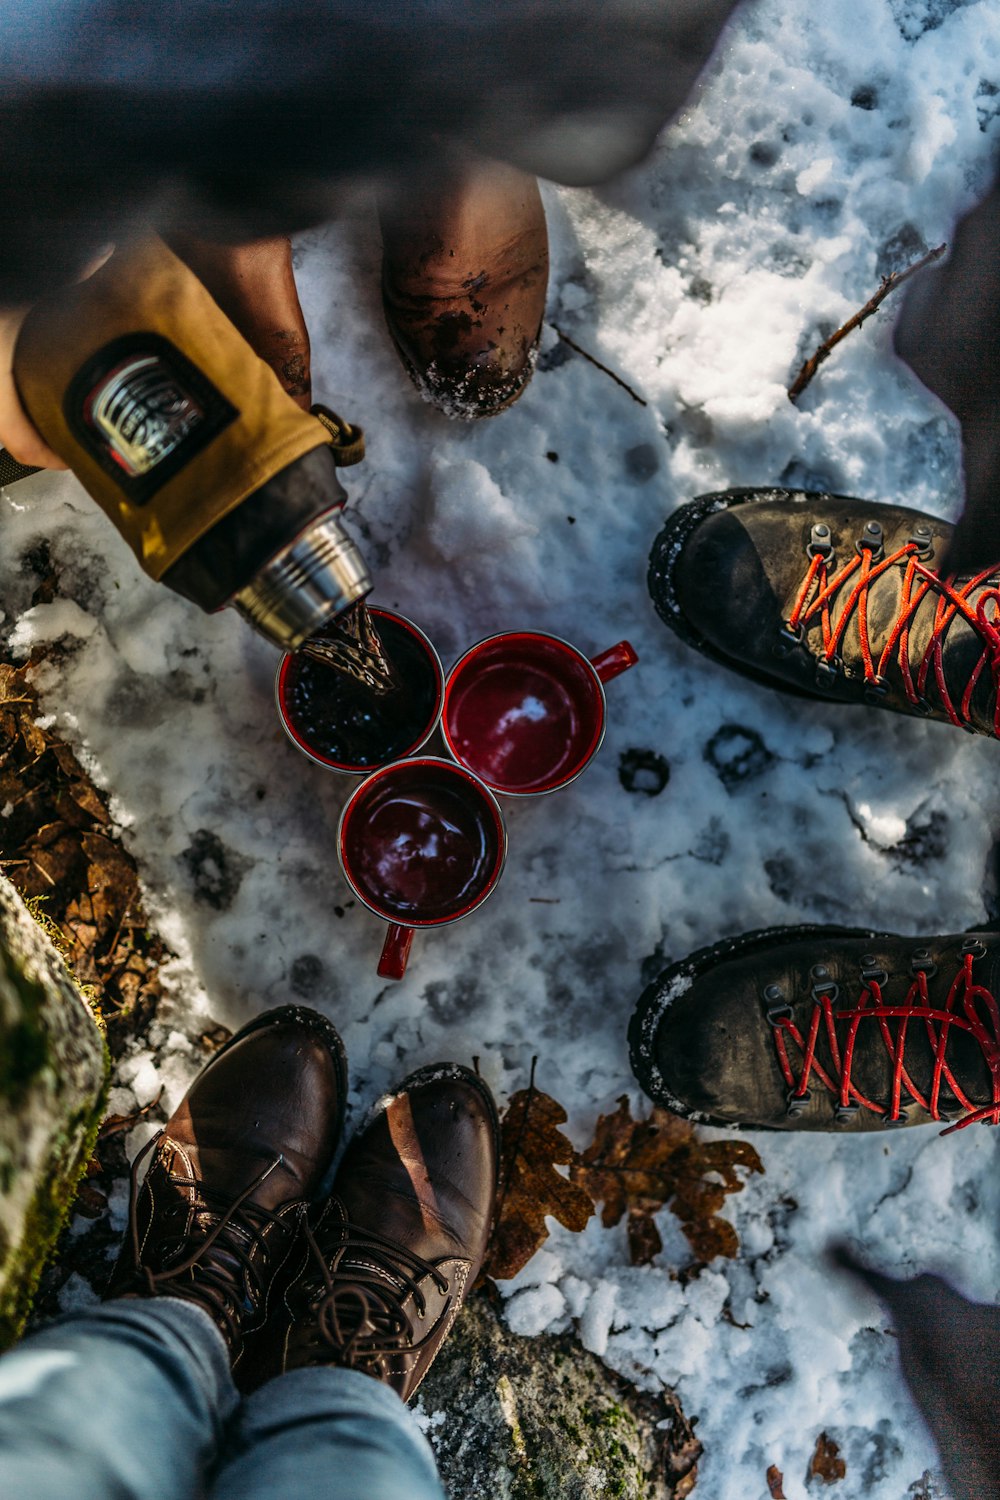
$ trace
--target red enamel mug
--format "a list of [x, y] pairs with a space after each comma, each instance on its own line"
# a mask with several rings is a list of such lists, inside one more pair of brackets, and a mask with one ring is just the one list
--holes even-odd
[[637, 654], [626, 640], [590, 659], [564, 639], [539, 632], [517, 631], [493, 635], [469, 649], [449, 672], [445, 687], [441, 726], [448, 749], [458, 763], [478, 776], [491, 790], [509, 796], [541, 795], [564, 787], [580, 775], [602, 744], [608, 719], [604, 684], [637, 663]]
[[378, 695], [303, 651], [284, 654], [276, 673], [275, 694], [279, 717], [287, 735], [307, 757], [333, 771], [365, 776], [375, 768], [419, 752], [438, 726], [443, 697], [444, 671], [437, 652], [425, 633], [403, 615], [370, 605], [367, 610], [405, 690]]
[[416, 928], [436, 927], [458, 920], [476, 910], [494, 890], [504, 867], [508, 838], [501, 809], [493, 793], [469, 770], [441, 757], [419, 756], [378, 768], [357, 787], [343, 809], [338, 830], [338, 853], [343, 873], [360, 901], [389, 925], [377, 971], [384, 978], [402, 979]]

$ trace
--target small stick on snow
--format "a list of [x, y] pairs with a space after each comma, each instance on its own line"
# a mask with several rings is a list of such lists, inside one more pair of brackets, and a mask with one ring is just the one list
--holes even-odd
[[578, 344], [556, 325], [552, 324], [554, 330], [559, 338], [573, 350], [607, 376], [630, 395], [634, 401], [644, 407], [648, 407], [648, 402], [640, 396], [625, 381]]
[[794, 402], [812, 379], [819, 367], [838, 343], [874, 313], [885, 298], [912, 276], [941, 257], [947, 248], [947, 244], [941, 244], [902, 272], [894, 272], [882, 278], [880, 288], [864, 306], [816, 349], [815, 353], [804, 362], [788, 391], [789, 399]]

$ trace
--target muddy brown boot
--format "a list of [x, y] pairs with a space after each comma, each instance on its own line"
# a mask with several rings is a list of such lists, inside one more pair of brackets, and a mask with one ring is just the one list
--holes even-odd
[[191, 269], [262, 360], [270, 365], [283, 388], [305, 411], [311, 409], [311, 360], [310, 341], [297, 291], [292, 260], [290, 239], [282, 235], [238, 244], [222, 244], [177, 233], [170, 238], [171, 248]]
[[383, 241], [382, 300], [389, 330], [406, 369], [424, 398], [452, 417], [473, 418], [492, 415], [514, 402], [532, 375], [547, 292], [548, 247], [545, 217], [536, 178], [510, 166], [472, 155], [439, 159], [414, 181], [398, 187], [379, 204]]
[[[200, 1073], [166, 1125], [133, 1162], [130, 1226], [106, 1296], [166, 1296], [191, 1301], [205, 1310], [222, 1333], [235, 1362], [248, 1336], [264, 1323], [272, 1281], [294, 1247], [307, 1209], [332, 1161], [342, 1127], [348, 1089], [343, 1046], [334, 1027], [314, 1010], [290, 1006], [262, 1014], [238, 1032]], [[153, 1153], [142, 1186], [136, 1187], [141, 1161]]]
[[762, 1129], [857, 1132], [951, 1120], [951, 1131], [978, 1122], [1000, 1123], [1000, 937], [994, 931], [917, 939], [862, 930], [802, 926], [762, 930], [722, 942], [667, 967], [641, 996], [629, 1028], [632, 1067], [645, 1092], [658, 1104], [697, 1122]]
[[284, 1370], [325, 1364], [356, 1369], [389, 1385], [405, 1400], [412, 1398], [444, 1340], [484, 1259], [492, 1223], [497, 1181], [498, 1129], [495, 1107], [485, 1084], [469, 1070], [450, 1064], [420, 1070], [405, 1081], [399, 1092], [381, 1104], [372, 1122], [351, 1142], [338, 1172], [333, 1194], [314, 1230], [306, 1229], [307, 1250], [284, 1301], [288, 1317], [281, 1355]]

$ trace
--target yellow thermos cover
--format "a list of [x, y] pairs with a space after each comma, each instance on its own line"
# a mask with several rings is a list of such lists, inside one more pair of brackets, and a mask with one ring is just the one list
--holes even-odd
[[65, 461], [129, 543], [146, 572], [157, 580], [206, 532], [269, 479], [303, 455], [331, 440], [322, 422], [300, 409], [186, 266], [157, 238], [148, 238], [116, 251], [91, 278], [46, 296], [29, 312], [15, 348], [14, 375], [23, 403], [42, 436]]

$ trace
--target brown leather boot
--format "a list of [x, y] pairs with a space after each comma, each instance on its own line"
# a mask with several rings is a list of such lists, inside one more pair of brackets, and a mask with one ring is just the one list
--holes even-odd
[[495, 1107], [486, 1086], [474, 1073], [456, 1065], [441, 1065], [414, 1072], [395, 1095], [382, 1103], [374, 1119], [351, 1143], [339, 1168], [334, 1191], [314, 1231], [306, 1227], [307, 1254], [284, 1299], [288, 1322], [281, 1353], [284, 1370], [325, 1363], [357, 1369], [391, 1386], [405, 1400], [412, 1398], [444, 1340], [481, 1265], [491, 1230], [497, 1182], [498, 1126]]
[[[261, 1015], [239, 1031], [200, 1073], [170, 1120], [133, 1163], [130, 1226], [106, 1296], [169, 1296], [194, 1302], [208, 1312], [224, 1336], [235, 1361], [248, 1335], [265, 1322], [272, 1280], [293, 1249], [310, 1198], [318, 1191], [338, 1144], [348, 1092], [344, 1049], [334, 1026], [317, 1013], [302, 1007], [287, 1006]], [[139, 1165], [149, 1151], [153, 1155], [142, 1186], [136, 1189]]]
[[423, 396], [451, 417], [473, 418], [492, 415], [514, 402], [527, 384], [533, 369], [547, 292], [548, 247], [545, 217], [536, 179], [512, 166], [471, 155], [443, 158], [380, 203], [383, 243], [382, 300], [389, 330], [406, 369]]

